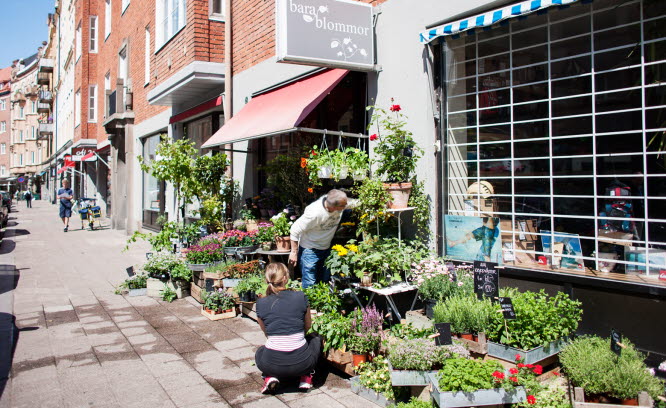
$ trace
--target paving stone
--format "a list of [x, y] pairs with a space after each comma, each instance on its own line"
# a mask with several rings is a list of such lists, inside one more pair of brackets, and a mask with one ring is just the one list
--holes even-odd
[[221, 388], [218, 391], [223, 398], [231, 405], [236, 405], [267, 397], [260, 393], [260, 389], [255, 382], [247, 382], [236, 386]]
[[234, 407], [243, 408], [274, 408], [289, 407], [275, 396], [268, 396], [268, 397], [248, 402], [235, 405]]
[[[317, 408], [321, 407], [334, 408], [345, 408], [343, 405], [328, 395], [324, 393], [319, 394], [306, 396], [306, 397], [298, 399], [288, 402], [288, 406], [292, 408]], [[369, 403], [368, 407], [376, 405]]]

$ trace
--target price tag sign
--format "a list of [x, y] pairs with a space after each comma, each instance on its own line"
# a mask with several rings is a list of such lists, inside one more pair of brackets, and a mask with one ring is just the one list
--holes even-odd
[[611, 351], [612, 351], [619, 356], [621, 355], [621, 350], [623, 347], [622, 341], [622, 337], [621, 333], [620, 333], [614, 329], [611, 329], [610, 343]]
[[494, 301], [499, 296], [499, 275], [496, 263], [488, 262], [474, 261], [474, 265], [473, 269], [474, 273], [474, 291], [477, 295], [478, 299], [482, 299], [483, 297], [487, 297]]
[[450, 327], [450, 323], [437, 323], [434, 325], [438, 335], [435, 337], [435, 341], [436, 345], [440, 346], [447, 345], [451, 345], [452, 343], [451, 332]]
[[516, 319], [516, 315], [511, 299], [507, 297], [500, 297], [499, 300], [501, 308], [503, 313], [504, 319], [509, 320], [514, 320]]

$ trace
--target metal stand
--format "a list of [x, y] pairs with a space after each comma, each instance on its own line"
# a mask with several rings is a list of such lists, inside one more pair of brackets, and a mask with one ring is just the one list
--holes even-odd
[[415, 207], [404, 207], [406, 208], [392, 209], [388, 209], [387, 211], [392, 213], [396, 213], [397, 214], [398, 222], [398, 240], [399, 248], [401, 245], [401, 217], [402, 213], [406, 211], [410, 211], [415, 209]]
[[[402, 317], [392, 297], [393, 295], [403, 293], [414, 291], [415, 293], [409, 310], [413, 310], [418, 296], [417, 287], [406, 283], [402, 283], [385, 288], [379, 289], [369, 287], [358, 287], [362, 289], [372, 292], [367, 304], [370, 305], [374, 299], [375, 295], [383, 296], [385, 298], [388, 308], [397, 318], [398, 322], [402, 321]], [[361, 303], [357, 298], [357, 302]]]

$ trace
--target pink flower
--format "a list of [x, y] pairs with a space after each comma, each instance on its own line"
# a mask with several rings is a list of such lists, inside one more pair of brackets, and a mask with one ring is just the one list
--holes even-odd
[[518, 374], [518, 369], [514, 368], [512, 368], [508, 371], [512, 374]]
[[392, 105], [389, 109], [391, 109], [389, 110], [395, 112], [399, 112], [401, 109], [400, 105], [396, 104]]

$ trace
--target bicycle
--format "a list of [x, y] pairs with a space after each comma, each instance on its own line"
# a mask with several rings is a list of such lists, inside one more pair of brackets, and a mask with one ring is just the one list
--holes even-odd
[[90, 230], [94, 230], [95, 226], [95, 219], [101, 218], [101, 208], [96, 205], [96, 199], [83, 197], [79, 201], [79, 205], [80, 209], [78, 210], [82, 225], [81, 229], [84, 229], [84, 223], [87, 219]]

